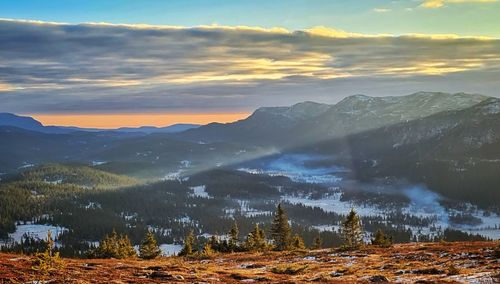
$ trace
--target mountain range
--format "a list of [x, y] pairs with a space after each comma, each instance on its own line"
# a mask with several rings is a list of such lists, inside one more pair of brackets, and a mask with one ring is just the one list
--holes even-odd
[[61, 126], [44, 126], [43, 124], [31, 117], [17, 115], [10, 113], [0, 113], [0, 126], [11, 126], [33, 131], [52, 134], [62, 134], [75, 132], [79, 131], [94, 132], [110, 131], [148, 134], [155, 133], [175, 133], [198, 127], [200, 125], [194, 124], [176, 124], [164, 127], [144, 126], [134, 128], [132, 127], [124, 127], [113, 129], [85, 128]]
[[82, 162], [87, 164], [102, 160], [101, 166], [112, 172], [132, 174], [148, 172], [163, 173], [167, 170], [176, 170], [188, 160], [190, 169], [225, 166], [270, 154], [293, 152], [313, 153], [327, 156], [351, 169], [359, 180], [368, 180], [393, 176], [424, 184], [445, 196], [487, 204], [500, 203], [500, 194], [496, 188], [500, 181], [498, 174], [500, 167], [500, 99], [479, 95], [460, 93], [453, 94], [432, 92], [420, 92], [411, 95], [390, 97], [372, 97], [361, 95], [350, 96], [333, 105], [310, 102], [299, 103], [289, 107], [261, 107], [247, 118], [231, 123], [213, 123], [197, 127], [189, 125], [186, 131], [181, 125], [174, 131], [155, 131], [159, 129], [141, 128], [101, 131], [81, 129], [71, 130], [64, 128], [43, 126], [34, 119], [6, 114], [0, 115], [0, 156], [0, 172], [12, 172], [29, 165], [50, 162]]

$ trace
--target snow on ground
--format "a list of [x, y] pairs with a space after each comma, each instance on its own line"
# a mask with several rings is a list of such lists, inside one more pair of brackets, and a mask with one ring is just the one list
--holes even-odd
[[190, 167], [191, 163], [191, 161], [187, 160], [183, 160], [179, 163], [181, 163], [181, 167], [186, 168]]
[[48, 231], [52, 231], [51, 232], [53, 238], [67, 230], [66, 228], [49, 225], [35, 224], [26, 224], [24, 225], [17, 225], [15, 233], [9, 234], [9, 238], [16, 242], [20, 242], [25, 234], [32, 236], [39, 239], [47, 239]]
[[199, 185], [201, 186], [197, 186], [191, 187], [189, 188], [193, 190], [193, 192], [192, 196], [197, 197], [206, 198], [210, 198], [209, 194], [206, 191], [206, 186], [204, 185]]
[[240, 210], [241, 214], [247, 217], [253, 217], [261, 215], [273, 214], [271, 212], [267, 211], [258, 210], [253, 208], [249, 206], [249, 201], [245, 200], [237, 200], [237, 201], [240, 206]]
[[270, 162], [265, 169], [245, 168], [239, 168], [238, 170], [254, 174], [266, 174], [272, 176], [285, 176], [296, 182], [317, 183], [333, 185], [343, 180], [342, 178], [333, 174], [338, 173], [344, 173], [349, 171], [342, 167], [335, 166], [327, 167], [311, 167], [310, 164], [316, 161], [320, 161], [325, 159], [325, 157], [321, 156], [298, 154], [287, 154], [289, 155], [284, 155]]
[[362, 205], [356, 204], [349, 202], [345, 202], [340, 200], [341, 196], [341, 192], [336, 192], [331, 195], [320, 199], [311, 199], [307, 197], [301, 197], [284, 195], [281, 200], [289, 202], [293, 204], [302, 204], [306, 206], [313, 207], [317, 207], [322, 209], [326, 212], [334, 212], [338, 214], [346, 215], [350, 212], [353, 207], [360, 216], [376, 216], [381, 215], [385, 213], [385, 211], [381, 209], [374, 206], [366, 205]]
[[108, 163], [105, 161], [91, 161], [91, 165], [93, 166], [97, 166], [102, 165]]
[[179, 171], [171, 172], [170, 172], [165, 175], [164, 180], [179, 180], [182, 172], [184, 171], [180, 170], [177, 170]]
[[47, 178], [45, 178], [44, 181], [46, 183], [56, 185], [63, 183], [64, 180], [62, 179], [52, 180], [54, 181], [47, 180]]
[[33, 167], [35, 166], [35, 164], [24, 162], [22, 166], [18, 167], [18, 169], [23, 169]]
[[163, 255], [168, 256], [172, 256], [176, 255], [181, 251], [183, 246], [179, 244], [162, 244], [159, 246], [162, 253]]
[[[282, 156], [268, 163], [265, 169], [239, 168], [239, 170], [254, 174], [264, 174], [272, 176], [286, 176], [296, 182], [317, 183], [327, 185], [332, 189], [332, 194], [320, 199], [311, 199], [306, 196], [296, 196], [284, 195], [281, 200], [296, 204], [301, 204], [312, 207], [318, 207], [327, 212], [333, 212], [346, 215], [353, 207], [362, 216], [382, 216], [391, 212], [393, 208], [384, 208], [377, 206], [342, 201], [340, 200], [342, 192], [331, 187], [342, 188], [343, 179], [335, 175], [347, 172], [343, 168], [334, 166], [313, 168], [307, 166], [312, 162], [323, 159], [322, 157], [295, 154]], [[442, 197], [438, 194], [422, 186], [401, 185], [402, 187], [395, 185], [394, 189], [408, 197], [411, 203], [401, 209], [403, 213], [422, 218], [428, 218], [436, 221], [429, 227], [415, 227], [407, 226], [415, 233], [420, 232], [434, 236], [437, 232], [430, 228], [435, 227], [442, 230], [451, 228], [470, 233], [477, 234], [493, 239], [500, 239], [500, 217], [493, 212], [489, 215], [470, 204], [465, 204], [468, 206], [467, 213], [481, 220], [481, 225], [463, 225], [449, 224], [449, 214], [459, 214], [464, 212], [450, 210], [439, 204]], [[239, 201], [242, 213], [253, 210]]]

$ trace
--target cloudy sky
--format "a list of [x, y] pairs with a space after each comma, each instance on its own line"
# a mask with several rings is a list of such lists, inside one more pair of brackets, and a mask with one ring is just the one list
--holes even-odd
[[215, 1], [79, 1], [65, 0], [55, 1], [0, 1], [0, 111], [34, 115], [45, 123], [103, 127], [144, 124], [162, 125], [178, 122], [230, 121], [244, 116], [259, 106], [287, 105], [306, 100], [334, 103], [346, 96], [359, 93], [374, 96], [410, 94], [419, 91], [467, 92], [499, 96], [500, 82], [500, 1], [491, 0], [327, 1]]

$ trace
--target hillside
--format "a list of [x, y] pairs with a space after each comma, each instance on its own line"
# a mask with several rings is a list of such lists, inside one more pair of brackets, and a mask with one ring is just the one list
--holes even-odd
[[26, 182], [44, 182], [52, 184], [71, 185], [84, 188], [94, 188], [105, 189], [122, 187], [134, 185], [138, 183], [138, 181], [132, 178], [126, 176], [110, 173], [86, 166], [76, 165], [47, 164], [45, 165], [36, 167], [23, 172], [19, 175], [19, 179]]
[[294, 283], [317, 282], [339, 283], [356, 282], [364, 283], [377, 282], [432, 283], [438, 282], [455, 283], [497, 283], [500, 279], [499, 242], [471, 242], [469, 243], [416, 243], [396, 245], [390, 248], [368, 247], [359, 251], [347, 252], [336, 250], [322, 250], [281, 253], [277, 252], [261, 253], [240, 253], [217, 255], [203, 259], [187, 259], [179, 257], [161, 258], [149, 261], [135, 260], [63, 259], [63, 264], [60, 268], [49, 270], [49, 276], [43, 276], [32, 270], [32, 258], [22, 255], [0, 254], [0, 283], [24, 283], [43, 280], [53, 283], [167, 283], [175, 282], [200, 283], [243, 283], [247, 282], [280, 283], [289, 281]]
[[488, 98], [487, 96], [461, 93], [452, 94], [433, 92], [420, 92], [409, 95], [388, 97], [373, 97], [362, 95], [355, 95], [347, 97], [336, 104], [332, 105], [309, 102], [299, 103], [289, 107], [271, 107], [259, 108], [248, 118], [233, 123], [223, 124], [214, 123], [184, 132], [179, 134], [180, 137], [191, 139], [207, 141], [231, 141], [249, 144], [270, 145], [278, 147], [302, 145], [357, 133], [368, 130], [421, 118], [446, 111], [463, 109], [475, 105]]
[[428, 117], [392, 125], [348, 136], [344, 138], [329, 140], [306, 147], [300, 151], [310, 151], [336, 157], [354, 169], [358, 178], [364, 180], [377, 177], [394, 176], [403, 177], [419, 183], [425, 183], [433, 190], [450, 197], [491, 205], [499, 204], [500, 196], [496, 186], [500, 181], [497, 174], [500, 160], [500, 136], [500, 99], [490, 98], [474, 106], [461, 110], [442, 112]]

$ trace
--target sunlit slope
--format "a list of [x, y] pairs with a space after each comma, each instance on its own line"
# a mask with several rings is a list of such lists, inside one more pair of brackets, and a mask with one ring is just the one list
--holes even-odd
[[134, 185], [138, 183], [138, 181], [132, 178], [107, 172], [86, 166], [74, 165], [48, 164], [25, 171], [20, 174], [20, 180], [26, 182], [43, 182], [52, 184], [71, 185], [86, 188], [94, 188], [105, 189], [122, 187]]

